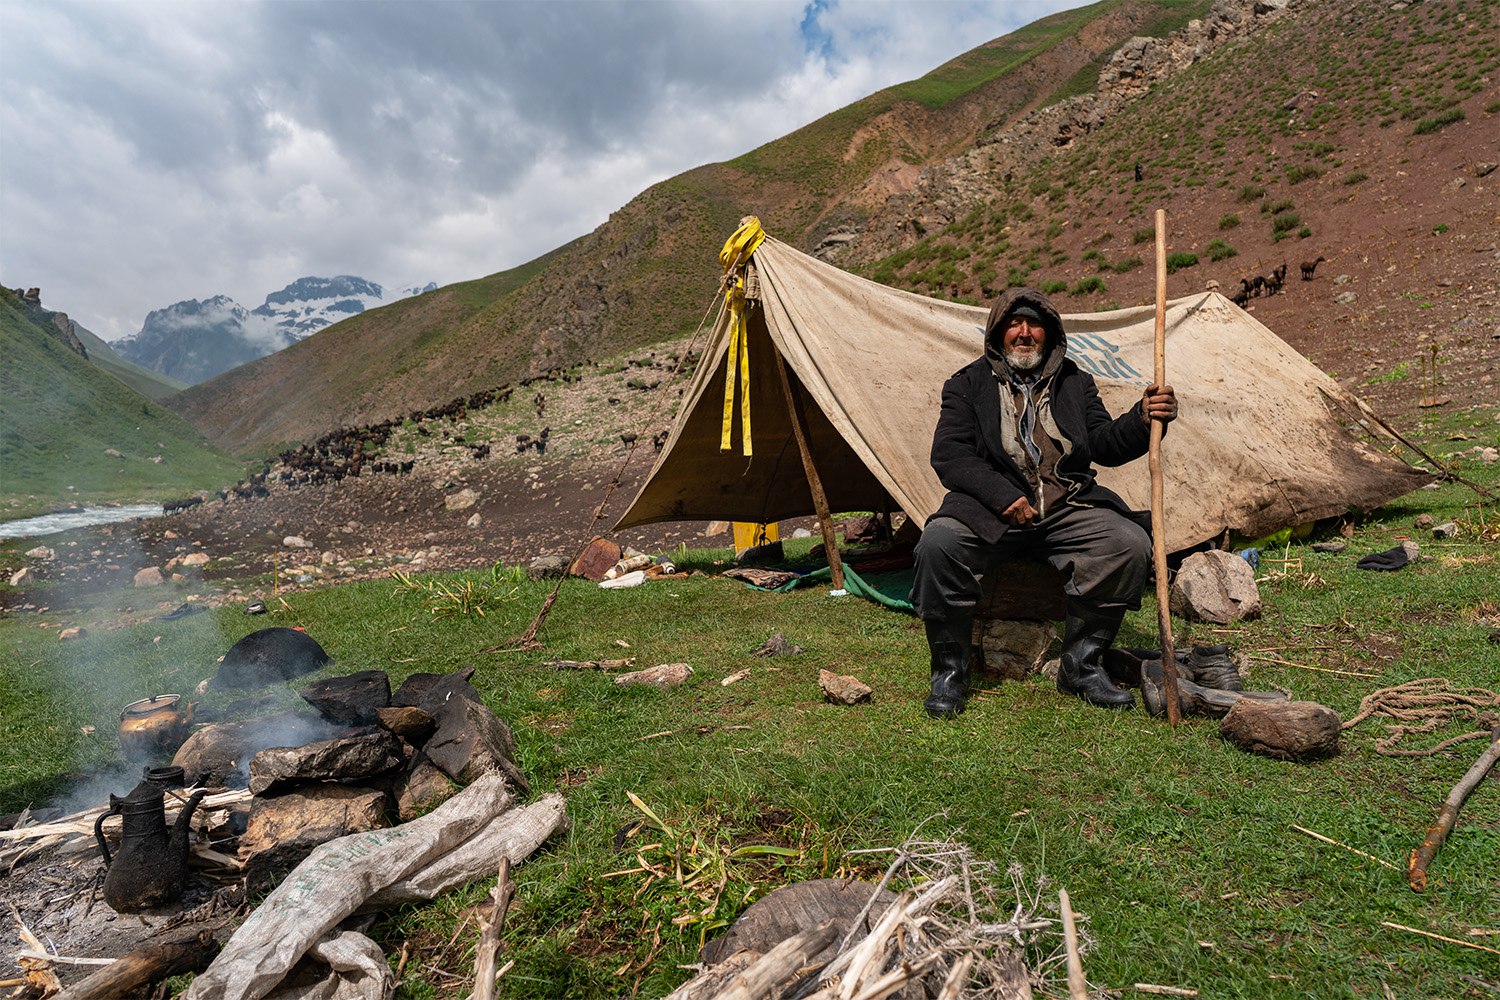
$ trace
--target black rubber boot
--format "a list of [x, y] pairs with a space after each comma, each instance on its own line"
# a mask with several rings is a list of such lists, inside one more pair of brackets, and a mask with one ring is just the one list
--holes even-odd
[[931, 693], [923, 704], [927, 714], [936, 719], [954, 718], [964, 710], [968, 686], [972, 622], [968, 615], [953, 619], [925, 622], [931, 660]]
[[1064, 628], [1064, 634], [1057, 685], [1061, 693], [1074, 695], [1095, 706], [1109, 708], [1128, 708], [1134, 705], [1134, 694], [1115, 686], [1105, 669], [1104, 656], [1117, 634], [1125, 612], [1124, 606], [1103, 606], [1070, 598]]
[[1194, 645], [1188, 657], [1188, 663], [1194, 681], [1203, 687], [1228, 691], [1243, 691], [1238, 669], [1225, 645]]

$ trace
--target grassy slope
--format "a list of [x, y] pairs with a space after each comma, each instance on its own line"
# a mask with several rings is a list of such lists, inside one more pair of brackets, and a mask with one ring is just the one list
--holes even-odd
[[[1372, 719], [1345, 733], [1343, 754], [1325, 762], [1292, 765], [1249, 755], [1220, 742], [1214, 721], [1189, 718], [1177, 733], [1140, 712], [1107, 713], [1060, 696], [1042, 679], [993, 686], [956, 722], [938, 724], [921, 714], [927, 674], [921, 630], [913, 620], [857, 600], [829, 600], [821, 589], [769, 595], [711, 575], [619, 592], [570, 581], [541, 634], [547, 648], [532, 654], [477, 655], [476, 650], [523, 631], [550, 586], [505, 578], [485, 616], [435, 620], [417, 595], [378, 581], [290, 595], [267, 619], [246, 619], [235, 607], [169, 624], [140, 620], [203, 586], [99, 595], [95, 608], [53, 621], [89, 625], [88, 637], [68, 644], [18, 621], [0, 622], [0, 641], [15, 652], [0, 663], [0, 812], [45, 799], [65, 785], [64, 772], [114, 766], [117, 706], [153, 690], [189, 690], [236, 638], [265, 625], [303, 625], [338, 657], [332, 672], [480, 669], [473, 682], [512, 728], [535, 792], [564, 791], [574, 830], [516, 871], [519, 890], [506, 923], [507, 953], [519, 963], [504, 983], [510, 997], [661, 996], [683, 978], [705, 924], [734, 918], [749, 899], [793, 879], [879, 870], [882, 857], [846, 857], [844, 850], [894, 845], [927, 819], [926, 835], [958, 834], [986, 858], [1067, 889], [1098, 943], [1084, 961], [1091, 981], [1122, 989], [1137, 981], [1190, 987], [1215, 998], [1383, 997], [1487, 997], [1469, 976], [1495, 981], [1494, 956], [1384, 928], [1388, 921], [1494, 946], [1466, 929], [1495, 926], [1500, 858], [1500, 799], [1480, 787], [1433, 866], [1434, 885], [1419, 897], [1399, 873], [1292, 831], [1301, 825], [1398, 866], [1483, 744], [1469, 741], [1435, 757], [1393, 758], [1374, 751], [1385, 724]], [[1500, 523], [1466, 488], [1453, 485], [1408, 496], [1361, 526], [1342, 555], [1317, 554], [1301, 542], [1262, 567], [1263, 618], [1223, 629], [1177, 623], [1179, 643], [1224, 641], [1253, 658], [1252, 686], [1283, 685], [1352, 718], [1366, 694], [1419, 677], [1444, 676], [1457, 687], [1496, 688], [1491, 631], [1500, 625], [1493, 587]], [[401, 997], [461, 996], [429, 967], [466, 975], [474, 935], [459, 925], [487, 887], [478, 885], [385, 919], [373, 931], [391, 958], [411, 946]], [[668, 838], [648, 830], [619, 850], [613, 837], [638, 814], [625, 794], [633, 791], [675, 827], [697, 836], [728, 867], [728, 885], [717, 901], [637, 871], [636, 852]], [[548, 670], [545, 660], [635, 655], [641, 665], [686, 660], [697, 674], [676, 691], [618, 689], [601, 673]], [[1356, 558], [1394, 546], [1421, 512], [1461, 525], [1453, 542], [1422, 541], [1427, 560], [1392, 574], [1357, 571]], [[820, 667], [857, 675], [876, 689], [873, 704], [844, 709], [821, 702], [816, 687]], [[797, 657], [762, 660], [748, 651], [777, 630], [809, 651]], [[1121, 644], [1151, 643], [1156, 617], [1150, 601], [1128, 620]], [[803, 851], [796, 858], [723, 858], [729, 847], [770, 843]], [[1495, 467], [1458, 464], [1462, 473], [1496, 487]], [[1424, 747], [1464, 729], [1456, 725], [1411, 742]], [[712, 552], [678, 561], [712, 567]], [[731, 687], [718, 682], [741, 669], [750, 675]]]
[[[1369, 171], [1395, 171], [1433, 156], [1438, 129], [1422, 130], [1423, 123], [1454, 112], [1494, 131], [1494, 74], [1500, 67], [1500, 12], [1495, 5], [1462, 1], [1414, 8], [1404, 17], [1382, 18], [1356, 4], [1332, 4], [1280, 21], [1178, 73], [1062, 154], [1016, 174], [1007, 192], [950, 227], [863, 269], [869, 276], [904, 289], [978, 303], [1017, 283], [1044, 286], [1069, 310], [1091, 310], [1149, 301], [1154, 287], [1149, 241], [1155, 208], [1169, 207], [1172, 249], [1195, 250], [1200, 262], [1170, 281], [1170, 294], [1181, 294], [1216, 276], [1229, 294], [1235, 274], [1253, 272], [1259, 260], [1279, 261], [1348, 241], [1369, 240], [1366, 234], [1319, 231], [1322, 208], [1357, 197]], [[1408, 137], [1400, 164], [1361, 161], [1372, 129]], [[1273, 219], [1298, 219], [1277, 236]], [[1227, 262], [1221, 266], [1210, 256], [1216, 240]], [[1134, 183], [1132, 166], [1140, 162], [1145, 182]], [[1405, 69], [1415, 61], [1429, 70], [1415, 75]]]
[[[83, 501], [170, 498], [195, 490], [218, 487], [238, 475], [238, 465], [209, 444], [185, 421], [78, 356], [28, 320], [11, 290], [0, 290], [0, 327], [5, 363], [0, 369], [0, 509], [6, 517], [23, 516], [74, 500]], [[123, 453], [123, 460], [104, 455], [108, 447]], [[160, 465], [148, 461], [155, 454], [164, 457]]]
[[88, 360], [132, 388], [151, 399], [160, 401], [186, 388], [189, 384], [145, 368], [121, 357], [103, 340], [85, 328], [76, 327], [76, 333], [88, 352]]
[[[717, 249], [742, 215], [756, 212], [779, 236], [797, 243], [844, 210], [837, 207], [882, 165], [895, 159], [921, 164], [968, 146], [1000, 116], [1015, 114], [1048, 98], [1058, 85], [1095, 63], [1099, 55], [1152, 25], [1166, 27], [1207, 5], [1201, 0], [1107, 0], [1082, 10], [1054, 16], [958, 58], [923, 78], [872, 96], [729, 163], [702, 167], [656, 185], [622, 208], [594, 233], [517, 269], [389, 306], [336, 325], [288, 349], [192, 388], [172, 400], [173, 407], [227, 448], [254, 454], [277, 442], [314, 436], [338, 425], [360, 423], [566, 364], [691, 332], [712, 299]], [[1091, 50], [1071, 40], [1079, 27], [1095, 19], [1107, 26]], [[1036, 78], [1019, 71], [1045, 55], [1057, 62]], [[852, 140], [866, 131], [869, 136], [846, 158]]]

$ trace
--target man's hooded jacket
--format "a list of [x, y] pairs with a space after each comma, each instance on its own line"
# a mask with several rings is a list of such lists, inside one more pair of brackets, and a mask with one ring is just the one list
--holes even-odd
[[1039, 415], [1038, 430], [1054, 438], [1062, 453], [1055, 473], [1065, 488], [1067, 504], [1109, 508], [1131, 517], [1149, 530], [1149, 515], [1132, 511], [1116, 493], [1097, 483], [1093, 466], [1119, 466], [1146, 455], [1151, 432], [1139, 405], [1112, 419], [1100, 398], [1093, 377], [1066, 357], [1066, 337], [1058, 311], [1043, 293], [1026, 287], [1004, 292], [990, 312], [985, 331], [985, 355], [959, 370], [945, 382], [939, 419], [933, 441], [931, 463], [947, 493], [935, 516], [951, 517], [963, 523], [985, 542], [995, 544], [1009, 527], [1000, 515], [1023, 495], [1036, 507], [1040, 500], [1034, 478], [1023, 471], [1026, 453], [1018, 437], [1020, 419], [1013, 401], [1013, 385], [1021, 375], [1013, 371], [1003, 356], [1003, 331], [1011, 312], [1023, 305], [1038, 313], [1046, 330], [1044, 357], [1030, 388]]

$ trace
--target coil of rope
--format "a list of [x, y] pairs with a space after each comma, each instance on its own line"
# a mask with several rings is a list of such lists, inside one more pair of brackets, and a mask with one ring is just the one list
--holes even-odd
[[[1449, 678], [1430, 677], [1410, 681], [1374, 692], [1361, 700], [1359, 712], [1340, 727], [1347, 731], [1370, 717], [1379, 716], [1393, 720], [1387, 724], [1386, 735], [1376, 741], [1375, 751], [1386, 756], [1422, 757], [1435, 755], [1460, 742], [1477, 739], [1489, 739], [1491, 732], [1500, 722], [1500, 694], [1484, 688], [1455, 688]], [[1445, 739], [1427, 749], [1407, 749], [1396, 746], [1408, 737], [1432, 732], [1463, 721], [1472, 721], [1474, 731]]]

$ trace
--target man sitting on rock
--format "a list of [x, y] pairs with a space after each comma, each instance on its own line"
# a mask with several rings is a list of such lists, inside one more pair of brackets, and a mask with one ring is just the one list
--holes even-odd
[[1177, 417], [1177, 402], [1171, 386], [1147, 386], [1141, 403], [1113, 419], [1101, 401], [1093, 378], [1066, 357], [1066, 337], [1059, 313], [1043, 293], [1023, 287], [1005, 292], [991, 309], [985, 332], [985, 354], [946, 380], [931, 455], [932, 466], [948, 492], [940, 508], [926, 524], [916, 550], [916, 574], [910, 599], [926, 627], [931, 654], [931, 691], [924, 708], [934, 718], [950, 718], [963, 710], [968, 682], [972, 621], [984, 574], [1023, 554], [1039, 556], [1069, 578], [1058, 690], [1102, 707], [1123, 708], [1134, 704], [1131, 693], [1114, 686], [1104, 668], [1103, 655], [1115, 639], [1127, 609], [1137, 609], [1151, 569], [1150, 515], [1130, 510], [1119, 496], [1096, 482], [1094, 465], [1119, 466], [1147, 454], [1151, 419], [1167, 423]]

